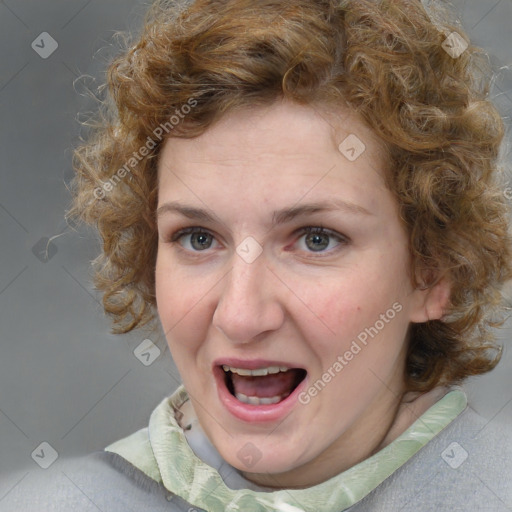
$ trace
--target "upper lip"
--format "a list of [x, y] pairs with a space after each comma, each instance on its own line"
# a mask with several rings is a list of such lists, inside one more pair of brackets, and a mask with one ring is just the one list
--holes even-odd
[[213, 363], [214, 367], [225, 365], [230, 366], [236, 368], [253, 370], [263, 368], [271, 367], [275, 366], [279, 367], [296, 368], [304, 368], [300, 365], [296, 364], [292, 362], [273, 360], [261, 359], [254, 359], [246, 360], [235, 358], [217, 358]]

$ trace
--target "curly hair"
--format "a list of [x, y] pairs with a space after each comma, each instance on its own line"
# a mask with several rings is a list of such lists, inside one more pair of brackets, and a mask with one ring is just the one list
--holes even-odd
[[[157, 167], [159, 152], [167, 137], [197, 137], [229, 111], [249, 106], [268, 105], [280, 99], [327, 107], [346, 105], [358, 112], [384, 143], [389, 157], [388, 186], [395, 196], [410, 240], [411, 266], [409, 270], [414, 286], [431, 286], [443, 276], [452, 285], [449, 308], [443, 319], [411, 325], [405, 379], [410, 391], [427, 391], [437, 385], [453, 383], [493, 369], [502, 354], [492, 330], [503, 321], [501, 287], [512, 275], [508, 209], [499, 178], [500, 147], [504, 136], [504, 123], [489, 98], [489, 65], [484, 51], [469, 44], [467, 36], [453, 23], [433, 21], [433, 16], [446, 20], [442, 5], [428, 12], [419, 0], [202, 0], [188, 1], [156, 0], [146, 14], [141, 34], [112, 61], [107, 71], [107, 95], [100, 110], [100, 122], [74, 154], [75, 175], [73, 204], [67, 216], [97, 226], [104, 249], [95, 261], [94, 286], [103, 293], [103, 308], [113, 321], [112, 333], [125, 333], [155, 320], [155, 294]], [[463, 51], [459, 56], [448, 52], [456, 36]]]

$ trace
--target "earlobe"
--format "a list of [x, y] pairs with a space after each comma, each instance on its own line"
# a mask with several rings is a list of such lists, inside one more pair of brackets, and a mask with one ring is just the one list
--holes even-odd
[[430, 286], [426, 287], [419, 287], [412, 293], [416, 294], [417, 300], [410, 317], [410, 321], [416, 323], [423, 323], [429, 321], [442, 319], [449, 304], [452, 286], [445, 276]]

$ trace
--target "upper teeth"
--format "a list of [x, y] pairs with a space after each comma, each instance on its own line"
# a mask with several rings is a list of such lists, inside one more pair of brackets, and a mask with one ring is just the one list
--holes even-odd
[[227, 365], [222, 365], [224, 371], [230, 371], [238, 374], [244, 376], [264, 376], [269, 374], [273, 374], [281, 372], [285, 372], [290, 369], [286, 367], [273, 366], [264, 368], [254, 369], [253, 370], [249, 369], [245, 369], [232, 367]]

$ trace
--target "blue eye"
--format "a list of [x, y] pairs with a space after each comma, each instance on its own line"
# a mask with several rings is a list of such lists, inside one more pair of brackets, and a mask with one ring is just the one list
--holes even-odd
[[[304, 240], [307, 252], [331, 252], [324, 249], [330, 248], [330, 250], [334, 249], [340, 245], [348, 243], [348, 239], [342, 235], [322, 227], [310, 227], [312, 226], [303, 228], [298, 232], [302, 234], [301, 238], [305, 236]], [[338, 243], [333, 247], [334, 242]]]
[[[196, 227], [192, 227], [190, 228], [186, 228], [177, 232], [171, 237], [170, 241], [173, 242], [180, 241], [181, 246], [185, 246], [181, 241], [186, 237], [190, 237], [189, 240], [190, 245], [193, 251], [197, 252], [209, 249], [211, 246], [214, 239], [213, 235], [206, 231], [202, 228]], [[190, 250], [189, 248], [185, 247], [185, 248]]]
[[[301, 235], [297, 243], [303, 240], [301, 250], [310, 253], [329, 253], [339, 248], [340, 246], [348, 244], [350, 240], [346, 237], [338, 233], [319, 226], [309, 226], [301, 228], [296, 234]], [[178, 231], [171, 236], [167, 241], [173, 243], [177, 242], [187, 251], [197, 253], [211, 249], [215, 242], [215, 237], [208, 231], [200, 227], [189, 227]]]

